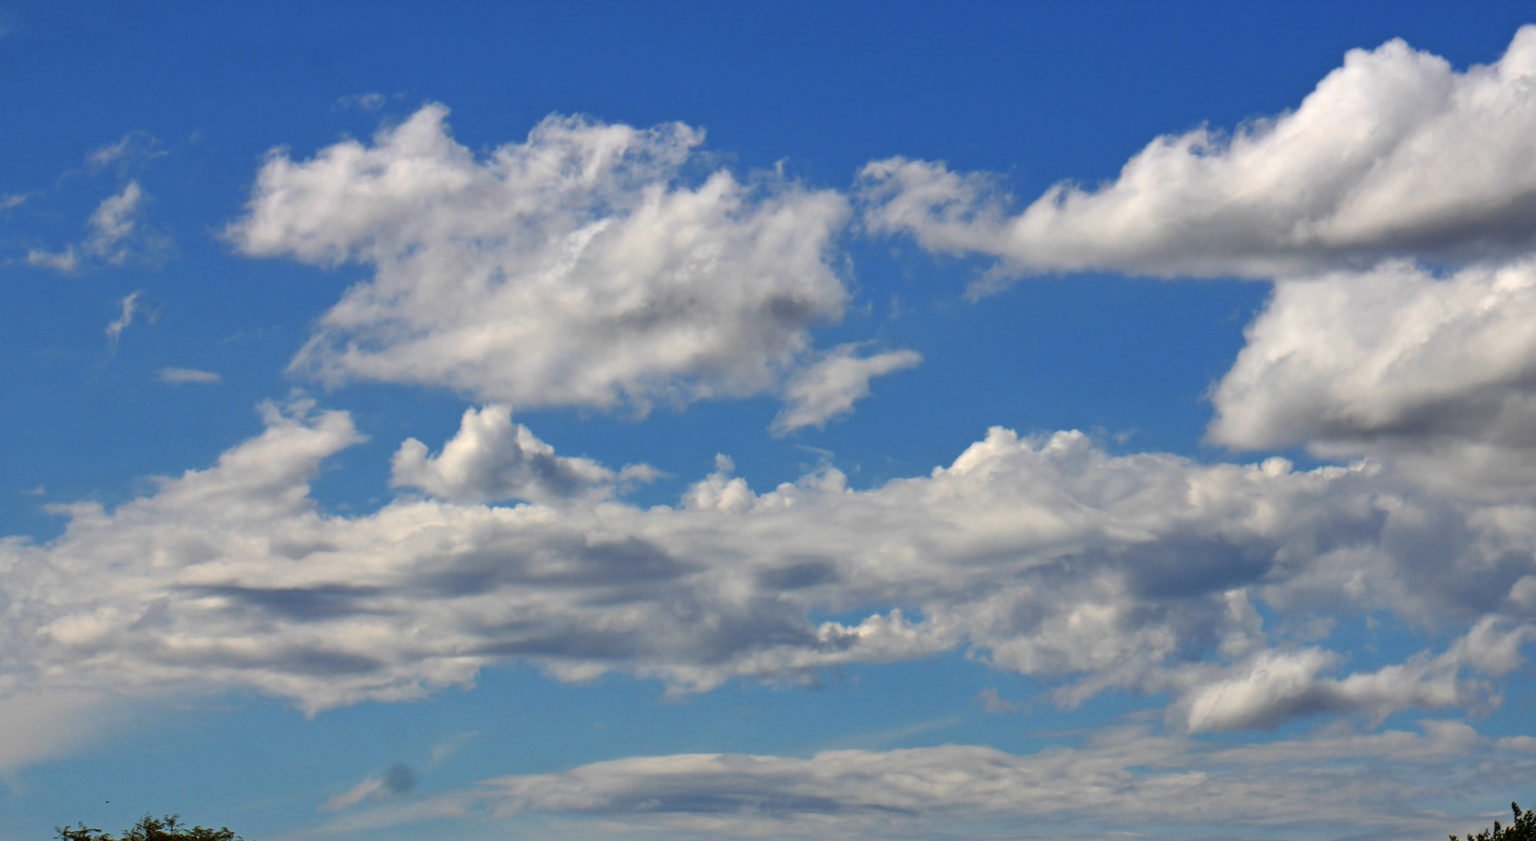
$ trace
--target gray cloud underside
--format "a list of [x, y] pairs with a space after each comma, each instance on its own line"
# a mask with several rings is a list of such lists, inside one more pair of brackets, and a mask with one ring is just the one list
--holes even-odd
[[1536, 259], [1528, 258], [1473, 266], [1443, 277], [1405, 263], [1389, 263], [1367, 272], [1338, 273], [1279, 283], [1262, 313], [1247, 330], [1247, 345], [1211, 395], [1216, 413], [1208, 434], [1213, 441], [1230, 446], [1259, 449], [1302, 444], [1327, 457], [1372, 456], [1441, 493], [1487, 498], [1525, 498], [1536, 469], [1536, 349]]
[[[1311, 712], [1378, 718], [1400, 708], [1484, 708], [1496, 702], [1497, 678], [1515, 667], [1536, 615], [1536, 510], [1507, 505], [1498, 517], [1415, 493], [1364, 467], [1295, 471], [1278, 459], [1259, 465], [1203, 465], [1170, 455], [1110, 456], [1078, 432], [1026, 440], [999, 428], [933, 473], [855, 492], [831, 469], [761, 494], [723, 472], [699, 481], [679, 506], [642, 509], [590, 493], [510, 508], [404, 497], [362, 517], [323, 514], [309, 498], [309, 481], [326, 457], [361, 439], [348, 414], [267, 408], [267, 431], [226, 452], [213, 467], [160, 481], [157, 491], [109, 511], [89, 502], [57, 509], [70, 518], [63, 536], [42, 546], [14, 538], [0, 542], [0, 572], [6, 576], [0, 692], [52, 686], [248, 686], [318, 709], [369, 699], [405, 699], [448, 685], [466, 685], [484, 666], [507, 659], [531, 660], [562, 680], [583, 680], [612, 670], [657, 678], [678, 692], [707, 690], [732, 677], [796, 681], [837, 663], [897, 661], [962, 649], [999, 667], [1051, 680], [1057, 703], [1072, 704], [1110, 686], [1170, 694], [1169, 722], [1190, 730], [1265, 727]], [[1345, 660], [1296, 646], [1260, 619], [1261, 605], [1285, 622], [1384, 611], [1454, 640], [1393, 670], [1351, 673]], [[1246, 691], [1279, 661], [1303, 663], [1288, 705], [1273, 709], [1273, 693]]]
[[627, 758], [585, 765], [564, 772], [488, 779], [475, 787], [414, 804], [349, 815], [347, 825], [383, 827], [431, 815], [511, 819], [526, 814], [565, 816], [562, 837], [975, 838], [1063, 839], [1088, 837], [1224, 838], [1327, 838], [1397, 839], [1443, 832], [1450, 813], [1472, 823], [1489, 786], [1517, 786], [1536, 772], [1536, 740], [1524, 737], [1488, 740], [1458, 721], [1425, 721], [1417, 732], [1393, 730], [1374, 735], [1329, 734], [1228, 748], [1179, 736], [1159, 736], [1137, 727], [1108, 728], [1077, 747], [1060, 746], [1018, 755], [987, 747], [960, 745], [886, 751], [833, 750], [806, 757], [698, 754]]
[[1536, 25], [1520, 29], [1500, 61], [1458, 72], [1442, 59], [1394, 40], [1374, 50], [1352, 50], [1294, 111], [1248, 123], [1228, 136], [1205, 128], [1158, 138], [1126, 163], [1116, 179], [1094, 189], [1060, 183], [1017, 214], [996, 178], [952, 171], [940, 163], [895, 158], [871, 163], [860, 177], [866, 224], [872, 231], [907, 234], [932, 252], [989, 254], [1001, 261], [993, 283], [1008, 276], [1101, 269], [1141, 275], [1275, 277], [1320, 270], [1368, 267], [1386, 257], [1405, 257], [1454, 262], [1509, 256], [1536, 245]]

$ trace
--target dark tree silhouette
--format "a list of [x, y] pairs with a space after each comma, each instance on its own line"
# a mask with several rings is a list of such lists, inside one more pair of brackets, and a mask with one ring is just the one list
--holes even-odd
[[124, 831], [119, 837], [81, 823], [74, 827], [60, 827], [56, 829], [58, 841], [245, 841], [228, 828], [212, 829], [200, 826], [187, 826], [181, 823], [178, 816], [173, 814], [159, 819], [147, 814], [135, 825]]
[[1528, 810], [1522, 811], [1517, 803], [1511, 803], [1515, 821], [1508, 827], [1501, 826], [1499, 822], [1495, 821], [1491, 830], [1485, 830], [1474, 835], [1469, 833], [1464, 839], [1454, 834], [1449, 836], [1450, 841], [1536, 841], [1536, 811]]

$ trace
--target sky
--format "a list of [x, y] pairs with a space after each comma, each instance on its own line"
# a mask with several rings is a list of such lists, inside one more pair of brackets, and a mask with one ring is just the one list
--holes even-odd
[[250, 841], [465, 839], [1431, 839], [1488, 825], [1536, 774], [1536, 21], [1525, 3], [992, 3], [126, 4], [0, 1], [0, 735], [0, 841], [33, 841], [75, 822], [116, 831], [149, 812], [237, 830]]

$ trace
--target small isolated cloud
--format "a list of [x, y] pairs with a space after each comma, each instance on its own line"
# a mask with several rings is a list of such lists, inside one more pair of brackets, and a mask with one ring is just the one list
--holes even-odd
[[907, 349], [864, 357], [857, 356], [858, 344], [848, 344], [837, 347], [813, 363], [795, 372], [785, 387], [786, 406], [773, 421], [772, 430], [775, 435], [782, 435], [807, 426], [821, 427], [830, 419], [850, 412], [855, 402], [869, 395], [869, 382], [872, 378], [917, 365], [923, 359], [919, 353]]
[[27, 194], [0, 194], [0, 211], [9, 210], [18, 207], [28, 201], [29, 197]]
[[996, 688], [988, 687], [978, 692], [977, 701], [985, 712], [996, 714], [1014, 713], [1023, 709], [1022, 705], [1008, 700], [1002, 697]]
[[410, 767], [403, 764], [396, 764], [390, 768], [381, 776], [369, 776], [347, 791], [329, 798], [319, 807], [321, 811], [337, 811], [346, 809], [368, 801], [378, 800], [390, 796], [403, 796], [413, 791], [416, 785], [416, 776]]
[[135, 131], [127, 134], [115, 142], [98, 147], [90, 151], [86, 157], [86, 166], [90, 169], [101, 169], [115, 164], [126, 165], [139, 165], [151, 159], [165, 154], [159, 147], [159, 141], [152, 134], [142, 131]]
[[386, 95], [376, 92], [369, 92], [365, 93], [343, 96], [337, 100], [337, 107], [348, 109], [353, 109], [365, 111], [377, 111], [385, 105], [389, 99]]
[[860, 179], [867, 228], [877, 232], [906, 233], [932, 252], [986, 254], [1000, 260], [994, 278], [1054, 272], [1109, 270], [1141, 275], [1274, 277], [1319, 270], [1367, 267], [1391, 255], [1460, 262], [1499, 257], [1536, 246], [1536, 170], [1530, 164], [1536, 128], [1536, 26], [1520, 28], [1500, 61], [1458, 72], [1446, 61], [1395, 39], [1374, 50], [1354, 50], [1292, 111], [1243, 125], [1229, 135], [1205, 128], [1158, 138], [1126, 163], [1116, 179], [1096, 188], [1060, 183], [1017, 214], [998, 178], [953, 172], [941, 163], [894, 158], [868, 164]]
[[33, 267], [50, 269], [65, 274], [69, 274], [79, 270], [81, 258], [76, 247], [72, 245], [60, 251], [49, 251], [41, 249], [29, 249], [26, 255], [26, 263]]
[[[594, 493], [608, 493], [622, 476], [590, 459], [558, 456], [552, 447], [538, 438], [525, 426], [511, 422], [511, 408], [500, 404], [465, 411], [458, 433], [435, 455], [429, 455], [426, 445], [414, 438], [404, 441], [393, 457], [391, 486], [417, 488], [436, 497], [463, 502], [483, 502], [512, 499], [546, 502]], [[628, 467], [621, 478], [639, 478], [654, 474], [645, 465]]]
[[110, 349], [115, 352], [119, 344], [122, 334], [138, 320], [152, 324], [158, 319], [158, 308], [145, 302], [142, 291], [136, 290], [123, 298], [120, 303], [120, 314], [104, 330]]
[[215, 372], [196, 369], [176, 367], [162, 367], [155, 378], [160, 382], [174, 385], [187, 384], [216, 384], [222, 381], [221, 375]]
[[30, 265], [66, 273], [73, 273], [93, 264], [122, 265], [132, 258], [154, 261], [163, 258], [171, 248], [170, 239], [163, 234], [143, 226], [141, 218], [147, 195], [136, 181], [130, 181], [121, 191], [103, 200], [92, 213], [87, 224], [88, 232], [83, 240], [59, 250], [29, 249], [25, 261]]
[[322, 266], [354, 261], [372, 268], [373, 277], [347, 291], [291, 365], [295, 371], [332, 383], [358, 379], [439, 386], [518, 406], [578, 405], [646, 410], [653, 404], [774, 392], [809, 347], [811, 326], [840, 319], [849, 293], [831, 265], [832, 240], [849, 218], [848, 203], [838, 192], [810, 190], [769, 173], [743, 181], [725, 169], [691, 180], [704, 132], [679, 123], [640, 128], [573, 117], [549, 117], [526, 137], [479, 155], [450, 136], [444, 106], [432, 104], [365, 143], [347, 140], [302, 161], [274, 151], [258, 174], [246, 214], [227, 229], [240, 251], [253, 256], [286, 256]]

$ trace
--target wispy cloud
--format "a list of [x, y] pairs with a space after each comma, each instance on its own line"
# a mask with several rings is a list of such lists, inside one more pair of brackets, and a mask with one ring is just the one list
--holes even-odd
[[123, 298], [120, 303], [120, 314], [103, 329], [111, 351], [115, 353], [124, 332], [133, 324], [139, 320], [153, 324], [158, 316], [158, 309], [145, 301], [142, 291], [136, 290]]
[[118, 140], [92, 149], [86, 156], [86, 166], [90, 169], [99, 169], [115, 164], [138, 166], [154, 158], [161, 157], [167, 153], [160, 148], [159, 140], [152, 134], [144, 131], [134, 131], [126, 134]]
[[318, 808], [322, 811], [337, 811], [347, 809], [362, 803], [379, 799], [389, 796], [403, 796], [413, 791], [416, 785], [416, 775], [408, 765], [396, 764], [379, 776], [370, 776], [361, 781], [345, 792], [329, 798]]
[[177, 385], [182, 384], [216, 384], [222, 381], [221, 375], [217, 373], [198, 369], [175, 367], [163, 367], [157, 374], [157, 380], [164, 383]]
[[87, 232], [84, 239], [56, 250], [33, 248], [25, 255], [28, 265], [72, 274], [93, 264], [121, 265], [134, 258], [154, 263], [163, 259], [174, 250], [171, 239], [162, 232], [145, 227], [141, 219], [147, 195], [136, 180], [129, 182], [118, 192], [101, 201], [87, 221]]

